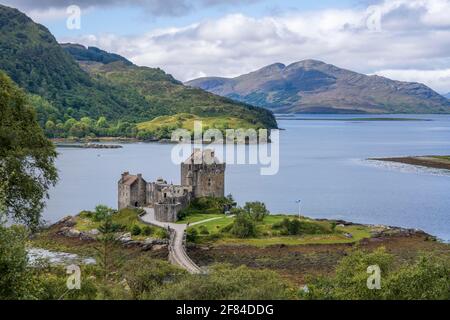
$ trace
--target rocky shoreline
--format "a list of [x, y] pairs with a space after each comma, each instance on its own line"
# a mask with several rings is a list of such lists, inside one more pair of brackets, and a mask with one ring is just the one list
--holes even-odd
[[421, 156], [419, 157], [412, 156], [408, 157], [403, 157], [381, 158], [369, 158], [368, 160], [378, 161], [391, 162], [406, 164], [410, 165], [419, 166], [430, 168], [450, 170], [450, 160], [446, 160], [444, 157], [432, 156]]
[[[75, 228], [76, 222], [74, 217], [70, 216], [64, 218], [58, 222], [52, 225], [51, 228], [56, 228], [56, 235], [69, 238], [77, 239], [82, 241], [91, 242], [95, 241], [100, 234], [100, 233], [97, 229], [93, 229], [88, 231], [80, 231]], [[154, 251], [163, 250], [167, 249], [169, 242], [167, 239], [157, 239], [149, 237], [141, 241], [133, 240], [130, 232], [116, 232], [116, 241], [120, 243], [123, 247], [128, 248], [138, 248], [143, 251], [147, 251], [151, 250]]]

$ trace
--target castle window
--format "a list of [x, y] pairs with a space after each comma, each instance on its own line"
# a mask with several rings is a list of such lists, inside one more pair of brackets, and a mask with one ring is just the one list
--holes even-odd
[[167, 198], [167, 193], [164, 193], [164, 198]]
[[211, 178], [209, 178], [208, 181], [208, 186], [211, 186], [212, 182]]

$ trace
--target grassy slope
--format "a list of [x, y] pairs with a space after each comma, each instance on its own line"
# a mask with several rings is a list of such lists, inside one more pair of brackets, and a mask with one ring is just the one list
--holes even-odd
[[90, 73], [98, 78], [106, 79], [110, 82], [121, 87], [136, 91], [145, 98], [150, 107], [146, 109], [141, 118], [152, 119], [159, 116], [172, 115], [182, 113], [192, 114], [203, 117], [228, 117], [233, 119], [238, 118], [252, 126], [264, 128], [276, 128], [277, 126], [275, 118], [271, 112], [263, 109], [232, 101], [232, 100], [215, 95], [199, 89], [187, 87], [160, 69], [144, 67], [130, 66], [120, 62], [116, 62], [105, 65], [100, 64], [92, 65], [87, 67]]
[[201, 121], [204, 130], [212, 128], [222, 130], [231, 128], [235, 128], [250, 129], [248, 128], [258, 129], [258, 126], [247, 121], [236, 117], [223, 116], [209, 117], [204, 117], [184, 113], [171, 116], [160, 116], [150, 121], [139, 123], [137, 126], [138, 130], [149, 131], [154, 131], [166, 127], [186, 129], [186, 130], [193, 131], [195, 121]]

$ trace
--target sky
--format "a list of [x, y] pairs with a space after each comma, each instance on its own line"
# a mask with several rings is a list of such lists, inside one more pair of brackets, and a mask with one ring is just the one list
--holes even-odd
[[[184, 81], [205, 76], [217, 76], [232, 77], [247, 73], [276, 62], [288, 64], [305, 59], [316, 59], [344, 68], [367, 74], [377, 74], [398, 80], [424, 83], [440, 93], [450, 93], [450, 0], [255, 0], [69, 0], [0, 0], [2, 4], [18, 8], [36, 21], [46, 26], [55, 36], [59, 42], [71, 42], [99, 48], [122, 55], [138, 65], [161, 68], [178, 79]], [[76, 14], [71, 4], [80, 9], [79, 20]]]

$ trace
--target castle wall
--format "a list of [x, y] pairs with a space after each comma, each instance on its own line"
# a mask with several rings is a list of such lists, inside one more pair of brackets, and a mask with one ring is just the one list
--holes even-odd
[[169, 204], [163, 203], [156, 203], [154, 206], [155, 218], [157, 221], [164, 222], [176, 222], [178, 219], [178, 214], [183, 208], [182, 204], [180, 203], [173, 204], [167, 203]]
[[201, 164], [183, 163], [181, 166], [181, 175], [183, 184], [192, 186], [193, 190], [193, 195], [195, 198], [200, 197], [225, 197], [225, 164]]

